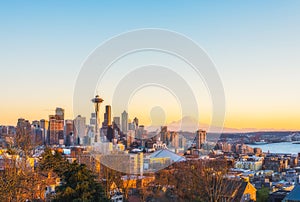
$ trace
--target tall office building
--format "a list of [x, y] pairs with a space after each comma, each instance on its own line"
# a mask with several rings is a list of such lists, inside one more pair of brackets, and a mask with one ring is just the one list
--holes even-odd
[[40, 121], [36, 120], [35, 120], [33, 122], [32, 120], [32, 125], [36, 127], [40, 126]]
[[73, 134], [74, 134], [73, 120], [65, 120], [65, 144], [68, 146], [73, 145], [74, 141], [73, 136], [74, 138]]
[[135, 123], [135, 128], [138, 129], [139, 123], [139, 121], [137, 117], [135, 117], [133, 121], [134, 125]]
[[65, 134], [68, 135], [72, 133], [74, 133], [73, 120], [65, 120]]
[[128, 129], [128, 114], [124, 109], [124, 111], [121, 115], [121, 119], [122, 123], [121, 126], [122, 128], [121, 129], [123, 133], [127, 133]]
[[16, 127], [12, 126], [0, 126], [0, 136], [3, 135], [16, 135]]
[[113, 117], [114, 128], [115, 126], [119, 128], [120, 128], [120, 117]]
[[179, 136], [177, 132], [171, 132], [171, 147], [175, 148], [175, 149], [179, 148]]
[[[105, 108], [104, 119], [102, 123], [101, 133], [100, 135], [103, 141], [104, 139], [105, 141], [105, 137], [104, 137], [105, 135], [107, 140], [108, 138], [108, 133], [108, 128], [111, 127], [111, 107], [110, 105], [106, 105]], [[110, 133], [109, 135], [111, 135], [111, 132], [109, 132]]]
[[57, 107], [55, 111], [55, 114], [59, 120], [64, 120], [64, 109]]
[[95, 137], [95, 125], [90, 125], [88, 126], [87, 127], [86, 133], [87, 139], [87, 145], [92, 145], [94, 143]]
[[74, 131], [76, 142], [76, 144], [80, 144], [83, 145], [84, 143], [84, 139], [86, 135], [86, 119], [85, 117], [81, 117], [79, 114], [74, 120]]
[[106, 110], [107, 118], [106, 116], [107, 120], [107, 125], [109, 125], [107, 126], [112, 125], [111, 116], [111, 106], [109, 105], [106, 106]]
[[147, 130], [146, 132], [144, 125], [140, 125], [137, 129], [136, 138], [141, 139], [143, 139], [143, 135], [147, 134]]
[[198, 130], [196, 133], [195, 142], [196, 140], [196, 149], [201, 149], [203, 144], [206, 142], [206, 131], [202, 130]]
[[107, 128], [106, 137], [109, 142], [113, 142], [114, 137], [115, 139], [114, 131], [111, 125], [110, 124]]
[[55, 115], [49, 115], [49, 140], [48, 144], [53, 145], [61, 144], [64, 139], [64, 133], [63, 135], [64, 127], [64, 120], [62, 120], [58, 119]]
[[42, 119], [40, 121], [40, 126], [43, 130], [43, 144], [45, 144], [49, 142], [48, 136], [47, 133], [48, 135], [49, 122], [48, 120]]
[[91, 113], [90, 124], [91, 126], [95, 126], [96, 124], [97, 119], [96, 118], [96, 113]]
[[127, 143], [126, 144], [127, 148], [129, 148], [131, 144], [135, 141], [135, 131], [133, 130], [128, 130], [126, 136]]
[[44, 119], [41, 119], [40, 122], [40, 127], [47, 130], [49, 125], [49, 121]]
[[135, 131], [136, 129], [135, 123], [134, 122], [130, 122], [129, 124], [128, 122], [128, 130], [127, 133], [130, 129], [131, 130]]
[[184, 149], [188, 149], [186, 148], [187, 146], [186, 142], [187, 142], [185, 137], [181, 135], [179, 137], [179, 148]]
[[32, 137], [32, 141], [33, 145], [37, 146], [40, 145], [44, 144], [44, 131], [40, 126], [40, 122], [36, 120], [32, 122], [31, 127], [32, 133], [31, 131]]
[[22, 118], [19, 118], [17, 124], [17, 134], [30, 134], [31, 132], [31, 125], [29, 121]]
[[48, 144], [52, 145], [63, 144], [64, 144], [64, 109], [60, 108], [56, 108], [55, 113], [56, 111], [55, 115], [49, 115], [49, 140]]
[[106, 129], [107, 129], [108, 126], [111, 126], [111, 107], [110, 105], [106, 105], [105, 107], [104, 120], [102, 124], [102, 127]]
[[169, 142], [170, 134], [167, 128], [167, 126], [162, 126], [161, 128], [160, 135], [160, 139], [162, 142], [167, 144], [168, 146]]
[[19, 145], [22, 144], [22, 141], [27, 141], [29, 137], [31, 141], [32, 139], [32, 134], [31, 125], [29, 121], [22, 118], [19, 118], [17, 123], [16, 132], [16, 139], [15, 144], [16, 142], [17, 146], [21, 146]]

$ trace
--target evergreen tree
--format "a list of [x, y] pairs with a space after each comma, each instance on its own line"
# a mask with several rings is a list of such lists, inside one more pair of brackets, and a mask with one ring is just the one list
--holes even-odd
[[68, 169], [63, 173], [62, 178], [63, 184], [56, 189], [56, 196], [54, 201], [72, 201], [88, 202], [96, 201], [94, 202], [102, 201], [106, 201], [105, 194], [104, 196], [104, 191], [99, 183], [95, 181], [95, 177], [91, 171], [87, 169], [86, 165], [74, 162], [71, 164], [69, 164]]
[[57, 174], [57, 175], [61, 177], [63, 173], [67, 168], [69, 163], [68, 163], [66, 159], [64, 159], [60, 152], [55, 151], [53, 152], [50, 148], [46, 148], [44, 152], [41, 156], [38, 166], [39, 170], [49, 172], [53, 172]]
[[61, 186], [56, 187], [56, 194], [53, 201], [60, 202], [92, 202], [107, 201], [105, 196], [104, 191], [100, 183], [96, 182], [96, 178], [90, 170], [83, 164], [79, 164], [76, 162], [70, 163], [58, 152], [53, 152], [50, 148], [46, 148], [39, 161], [39, 167], [40, 171], [53, 172], [60, 177], [62, 182]]

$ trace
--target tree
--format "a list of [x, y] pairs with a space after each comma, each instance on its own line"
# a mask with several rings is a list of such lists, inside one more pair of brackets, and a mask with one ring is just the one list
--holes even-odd
[[[202, 161], [201, 166], [201, 175], [202, 182], [201, 184], [204, 191], [204, 196], [202, 197], [206, 200], [204, 201], [215, 202], [220, 201], [223, 196], [224, 198], [229, 187], [228, 180], [225, 179], [225, 175], [227, 174], [228, 170], [227, 165], [225, 160], [209, 160], [207, 161]], [[234, 185], [239, 183], [232, 183], [229, 185]]]
[[29, 164], [29, 158], [25, 158], [25, 155], [23, 158], [19, 157], [18, 152], [13, 149], [9, 149], [7, 153], [3, 155], [5, 165], [5, 169], [2, 174], [0, 182], [0, 193], [2, 201], [19, 201], [32, 200], [43, 197], [43, 188], [42, 184], [43, 184], [42, 176], [38, 173], [34, 172], [33, 166]]
[[260, 188], [262, 189], [257, 190], [257, 202], [266, 202], [268, 201], [269, 193], [269, 188], [265, 187]]
[[116, 185], [118, 190], [121, 191], [122, 191], [123, 196], [127, 201], [129, 194], [129, 190], [134, 187], [134, 182], [132, 181], [136, 181], [135, 176], [135, 175], [128, 174], [120, 172], [109, 167], [105, 165], [103, 165], [103, 177], [105, 180], [105, 191], [107, 196], [111, 195], [110, 194], [110, 191], [117, 191], [115, 190], [111, 190], [112, 183]]
[[18, 170], [16, 164], [16, 155], [12, 155], [11, 158], [7, 158], [6, 155], [2, 155], [3, 160], [4, 164], [4, 168], [5, 168], [1, 176], [0, 185], [0, 193], [2, 200], [7, 201], [9, 202], [14, 200], [16, 196], [18, 181], [18, 174], [17, 176]]
[[56, 187], [56, 194], [54, 197], [53, 201], [68, 201], [96, 201], [105, 201], [106, 199], [104, 192], [100, 183], [96, 182], [96, 176], [88, 169], [86, 165], [82, 164], [78, 164], [77, 162], [69, 163], [60, 153], [56, 151], [52, 151], [50, 148], [46, 148], [39, 161], [39, 170], [43, 172], [50, 172], [55, 174], [60, 177], [62, 182], [61, 186]]
[[56, 191], [56, 195], [54, 201], [79, 201], [83, 202], [88, 201], [107, 201], [105, 196], [104, 191], [99, 183], [95, 181], [95, 177], [90, 170], [87, 169], [86, 165], [73, 162], [72, 164], [68, 164], [67, 168], [62, 174], [62, 185], [57, 187]]
[[18, 123], [16, 136], [14, 140], [14, 144], [10, 144], [7, 150], [1, 157], [5, 163], [4, 170], [1, 177], [0, 184], [0, 193], [2, 201], [23, 201], [28, 200], [32, 201], [39, 198], [43, 198], [43, 177], [39, 173], [35, 172], [34, 168], [32, 155], [35, 147], [35, 142], [32, 141], [31, 131], [31, 127], [29, 122], [22, 123]]
[[223, 196], [225, 195], [228, 188], [228, 185], [225, 180], [225, 176], [228, 170], [227, 165], [225, 160], [191, 160], [189, 161], [179, 162], [172, 165], [167, 168], [156, 173], [155, 182], [152, 186], [155, 190], [156, 193], [162, 193], [158, 191], [162, 189], [166, 196], [170, 200], [174, 200], [174, 197], [178, 201], [196, 201], [215, 202], [220, 201]]
[[58, 151], [54, 151], [50, 149], [52, 148], [46, 148], [41, 156], [39, 160], [38, 167], [39, 171], [46, 172], [56, 173], [57, 175], [61, 177], [63, 174], [69, 163], [67, 161]]

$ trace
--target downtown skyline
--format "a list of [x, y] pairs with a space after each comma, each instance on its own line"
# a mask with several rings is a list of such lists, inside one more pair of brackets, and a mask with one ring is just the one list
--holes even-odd
[[[299, 86], [300, 62], [299, 56], [300, 50], [300, 15], [298, 11], [300, 7], [300, 3], [295, 1], [274, 1], [243, 3], [232, 2], [222, 3], [200, 2], [192, 1], [186, 4], [179, 1], [167, 1], [157, 6], [157, 2], [134, 2], [130, 3], [120, 2], [100, 2], [90, 5], [79, 2], [56, 1], [55, 5], [48, 2], [20, 1], [0, 2], [1, 35], [0, 62], [2, 77], [0, 81], [0, 88], [2, 92], [0, 110], [0, 125], [15, 125], [18, 118], [22, 117], [31, 120], [37, 120], [47, 117], [55, 107], [60, 106], [66, 110], [66, 119], [74, 119], [78, 114], [72, 114], [73, 91], [77, 76], [85, 59], [99, 44], [115, 35], [135, 29], [151, 27], [173, 30], [186, 35], [203, 47], [214, 62], [221, 78], [225, 90], [226, 106], [225, 128], [234, 128], [238, 129], [249, 128], [260, 130], [299, 130], [300, 104]], [[166, 124], [177, 121], [181, 119], [176, 103], [170, 96], [160, 89], [149, 89], [132, 99], [128, 111], [130, 115], [139, 117], [140, 121], [146, 125], [151, 124], [150, 113], [151, 109], [156, 106], [161, 106], [168, 112], [175, 108], [174, 113], [166, 113]], [[209, 95], [202, 86], [199, 94], [195, 94], [198, 99], [203, 100], [199, 107], [201, 112], [201, 122], [209, 125], [211, 110]], [[112, 104], [108, 85], [97, 89], [99, 93], [104, 99], [103, 106]], [[164, 100], [171, 100], [169, 104], [161, 100], [153, 104], [154, 100], [140, 98], [153, 94], [153, 91], [158, 92]], [[145, 60], [150, 60], [152, 56], [147, 55]], [[162, 59], [155, 54], [153, 59]], [[120, 116], [122, 108], [119, 113], [112, 116]], [[132, 64], [126, 60], [123, 64]], [[90, 104], [90, 113], [94, 107]]]

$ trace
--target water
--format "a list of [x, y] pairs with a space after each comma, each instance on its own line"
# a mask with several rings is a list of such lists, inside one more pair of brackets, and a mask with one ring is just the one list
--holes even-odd
[[263, 152], [267, 152], [269, 151], [271, 153], [289, 153], [296, 154], [300, 153], [300, 144], [292, 144], [292, 142], [282, 142], [280, 143], [276, 143], [261, 145], [257, 145], [249, 144], [249, 146], [253, 148], [257, 147], [262, 149]]

